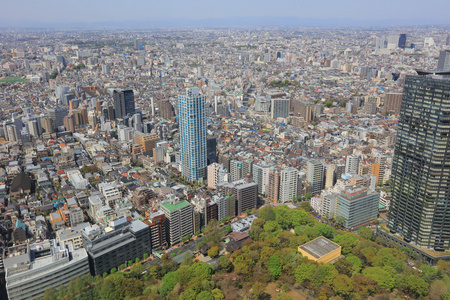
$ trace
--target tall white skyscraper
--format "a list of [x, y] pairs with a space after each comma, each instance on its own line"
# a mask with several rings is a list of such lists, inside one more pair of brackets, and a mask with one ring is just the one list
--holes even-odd
[[206, 178], [207, 156], [206, 125], [206, 118], [205, 107], [206, 97], [199, 94], [198, 88], [192, 87], [186, 89], [186, 95], [178, 95], [179, 107], [180, 143], [181, 147], [180, 156], [182, 168], [182, 174], [185, 179], [192, 181], [202, 180]]

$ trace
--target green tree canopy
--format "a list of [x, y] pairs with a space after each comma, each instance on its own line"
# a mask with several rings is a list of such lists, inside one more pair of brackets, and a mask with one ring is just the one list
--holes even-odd
[[207, 244], [211, 247], [215, 246], [220, 247], [222, 243], [222, 241], [224, 237], [224, 233], [222, 229], [217, 225], [217, 222], [209, 222], [205, 230], [205, 240]]
[[278, 279], [279, 275], [280, 277], [282, 273], [282, 265], [279, 257], [275, 255], [272, 255], [269, 260], [268, 263], [268, 269], [270, 274], [273, 278]]

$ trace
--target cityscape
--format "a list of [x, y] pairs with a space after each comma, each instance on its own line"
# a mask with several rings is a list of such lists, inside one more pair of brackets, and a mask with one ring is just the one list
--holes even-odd
[[182, 299], [186, 300], [259, 299], [450, 299], [450, 25], [350, 25], [296, 26], [292, 25], [210, 26], [139, 26], [132, 28], [87, 23], [81, 27], [56, 24], [21, 26], [0, 26], [0, 299]]

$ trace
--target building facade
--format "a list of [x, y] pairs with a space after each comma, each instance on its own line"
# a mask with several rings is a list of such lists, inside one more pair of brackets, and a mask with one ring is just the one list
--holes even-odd
[[388, 227], [392, 233], [400, 234], [406, 242], [410, 242], [420, 247], [431, 248], [438, 250], [450, 249], [450, 228], [447, 223], [450, 218], [450, 138], [449, 134], [450, 126], [450, 80], [429, 75], [427, 76], [410, 76], [406, 77], [391, 176], [392, 194], [391, 206], [388, 217]]
[[56, 289], [61, 285], [67, 285], [70, 280], [83, 275], [89, 273], [88, 256], [85, 249], [75, 249], [70, 245], [66, 247], [64, 242], [57, 246], [56, 240], [46, 240], [42, 242], [31, 244], [23, 244], [6, 249], [3, 262], [6, 273], [5, 277], [8, 296], [9, 300], [35, 299], [42, 298], [46, 289], [52, 288]]
[[378, 216], [379, 194], [368, 190], [364, 187], [360, 186], [347, 189], [338, 195], [336, 207], [336, 215], [345, 218], [344, 227], [350, 229], [362, 225], [371, 221]]
[[180, 135], [180, 140], [181, 148], [180, 153], [182, 170], [182, 174], [184, 178], [190, 181], [196, 181], [206, 179], [207, 153], [206, 130], [206, 120], [205, 105], [206, 97], [199, 94], [198, 88], [188, 88], [185, 95], [179, 95], [179, 113]]
[[128, 115], [134, 115], [135, 113], [135, 103], [134, 94], [133, 90], [114, 90], [113, 95], [114, 102], [115, 118], [123, 118]]
[[174, 245], [180, 242], [186, 236], [194, 234], [193, 219], [193, 209], [190, 203], [186, 201], [172, 201], [163, 203], [159, 206], [165, 215], [166, 221], [166, 231], [168, 239], [168, 243], [171, 245]]

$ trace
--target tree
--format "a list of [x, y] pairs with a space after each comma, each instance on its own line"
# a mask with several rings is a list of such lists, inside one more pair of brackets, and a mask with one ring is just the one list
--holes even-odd
[[139, 257], [138, 259], [137, 257], [135, 260], [135, 263], [139, 263], [140, 261]]
[[197, 294], [192, 288], [189, 288], [183, 292], [179, 295], [179, 300], [191, 300], [195, 299]]
[[310, 212], [311, 210], [311, 206], [309, 202], [308, 201], [304, 201], [300, 203], [300, 208], [306, 212]]
[[208, 251], [208, 256], [212, 258], [214, 258], [219, 255], [219, 247], [217, 246], [213, 246], [215, 247], [211, 247]]
[[108, 300], [114, 300], [118, 298], [118, 295], [116, 291], [116, 288], [113, 282], [109, 280], [102, 280], [101, 284], [97, 283], [95, 289], [99, 291], [98, 292], [97, 294], [101, 295], [101, 299]]
[[323, 236], [327, 238], [332, 238], [334, 235], [334, 229], [326, 224], [324, 223], [316, 223], [313, 228], [317, 230], [319, 236]]
[[177, 255], [179, 255], [183, 253], [183, 250], [180, 249], [177, 253]]
[[232, 228], [229, 224], [227, 227], [226, 225], [226, 229], [227, 233], [230, 233], [232, 230]]
[[126, 267], [125, 264], [121, 264], [119, 267], [119, 268], [122, 272]]
[[268, 221], [274, 221], [276, 217], [274, 209], [273, 210], [272, 206], [263, 206], [259, 211], [259, 217], [267, 222]]
[[170, 272], [165, 275], [164, 276], [162, 279], [162, 283], [159, 287], [159, 291], [161, 295], [161, 296], [165, 297], [169, 291], [173, 290], [173, 289], [178, 281], [178, 271], [173, 271], [175, 272]]
[[414, 275], [411, 275], [407, 276], [401, 281], [399, 285], [399, 289], [401, 290], [412, 297], [416, 299], [421, 298], [427, 295], [429, 291], [429, 284], [425, 282], [426, 281], [422, 278]]
[[379, 286], [389, 291], [391, 291], [396, 285], [396, 279], [394, 274], [395, 272], [395, 269], [393, 273], [388, 271], [387, 272], [385, 268], [377, 267], [368, 267], [370, 268], [366, 268], [363, 272], [363, 275], [368, 277], [372, 279], [377, 282]]
[[117, 269], [116, 268], [112, 268], [110, 272], [112, 274], [116, 273], [117, 271]]
[[225, 296], [222, 291], [223, 290], [221, 290], [217, 288], [216, 288], [212, 290], [211, 293], [214, 298], [214, 300], [221, 300], [225, 298]]
[[268, 269], [270, 274], [274, 279], [278, 279], [278, 278], [282, 273], [282, 265], [279, 257], [275, 255], [272, 255], [269, 260], [268, 263]]
[[144, 286], [143, 282], [141, 280], [134, 278], [126, 278], [124, 279], [123, 279], [120, 285], [118, 290], [127, 298], [140, 296], [142, 294]]
[[358, 241], [359, 240], [357, 236], [353, 234], [339, 234], [332, 240], [336, 243], [339, 244], [342, 248], [342, 253], [343, 255], [347, 255], [352, 252], [353, 247], [355, 247]]
[[220, 270], [228, 273], [232, 271], [233, 269], [233, 263], [225, 256], [223, 256], [218, 259], [218, 260], [220, 264], [219, 269], [220, 267]]
[[333, 105], [333, 102], [329, 100], [330, 101], [326, 101], [325, 104], [326, 107], [329, 108]]
[[46, 290], [45, 291], [43, 299], [46, 300], [57, 300], [57, 294], [54, 288], [50, 288]]
[[242, 275], [246, 277], [248, 277], [250, 276], [253, 269], [253, 262], [248, 258], [243, 255], [241, 255], [236, 258], [234, 267], [236, 272], [238, 275]]
[[200, 231], [196, 231], [195, 234], [197, 237], [201, 232]]
[[50, 75], [50, 79], [55, 79], [58, 74], [56, 71], [54, 73], [53, 71]]
[[370, 240], [372, 237], [373, 232], [372, 231], [370, 228], [366, 227], [359, 227], [357, 231], [359, 235], [360, 236], [365, 239]]
[[208, 245], [212, 248], [212, 247], [216, 246], [220, 247], [221, 246], [224, 235], [224, 233], [222, 229], [214, 222], [209, 222], [205, 230], [205, 240]]
[[65, 297], [66, 293], [66, 288], [61, 284], [58, 289], [58, 298], [62, 298]]
[[142, 264], [138, 263], [136, 263], [131, 266], [130, 271], [135, 273], [137, 277], [141, 275], [143, 271], [143, 267]]
[[184, 256], [183, 257], [181, 264], [183, 267], [183, 265], [187, 265], [189, 266], [193, 264], [194, 257], [190, 252], [186, 252]]
[[214, 298], [212, 294], [210, 293], [212, 292], [207, 291], [203, 291], [201, 292], [197, 295], [196, 300], [214, 300]]
[[143, 256], [144, 261], [145, 260], [149, 258], [149, 254], [148, 253], [144, 253]]
[[318, 267], [315, 263], [301, 263], [297, 268], [295, 274], [295, 278], [297, 282], [302, 283], [307, 279], [311, 280], [313, 277]]
[[170, 255], [170, 258], [174, 258], [176, 255], [175, 251], [174, 253], [173, 251]]
[[335, 293], [345, 298], [350, 296], [354, 289], [353, 283], [351, 279], [346, 275], [341, 274], [336, 277], [333, 281], [333, 289]]
[[246, 213], [247, 215], [251, 213], [251, 210], [250, 209], [246, 209]]

